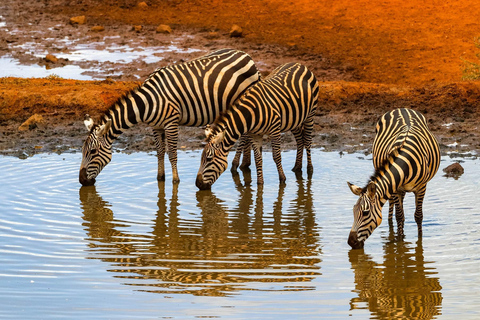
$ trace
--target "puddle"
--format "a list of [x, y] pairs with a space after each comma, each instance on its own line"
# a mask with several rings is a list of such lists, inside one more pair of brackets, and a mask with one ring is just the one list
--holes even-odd
[[[419, 241], [413, 216], [414, 196], [407, 194], [405, 206], [406, 214], [405, 241], [397, 241], [386, 220], [369, 239], [364, 250], [351, 251], [346, 242], [352, 222], [352, 209], [355, 199], [345, 181], [361, 184], [367, 179], [372, 167], [371, 161], [362, 154], [343, 154], [322, 152], [316, 148], [313, 153], [315, 171], [312, 180], [296, 180], [294, 174], [287, 170], [287, 185], [283, 188], [278, 186], [277, 173], [270, 153], [264, 153], [265, 187], [258, 188], [253, 177], [251, 185], [245, 184], [246, 176], [233, 177], [228, 171], [223, 174], [210, 191], [198, 191], [194, 184], [196, 175], [200, 152], [179, 152], [179, 173], [182, 180], [177, 189], [169, 181], [171, 175], [167, 164], [167, 183], [156, 183], [156, 158], [153, 153], [114, 154], [112, 161], [98, 177], [96, 187], [81, 188], [77, 180], [81, 154], [39, 155], [23, 160], [0, 156], [4, 182], [0, 188], [0, 279], [2, 308], [0, 315], [9, 319], [46, 318], [58, 317], [71, 319], [100, 318], [156, 318], [289, 319], [330, 318], [347, 319], [451, 319], [460, 315], [462, 319], [478, 319], [480, 299], [477, 295], [480, 253], [479, 215], [477, 211], [479, 159], [461, 159], [466, 172], [458, 180], [443, 178], [441, 169], [459, 159], [445, 158], [436, 177], [429, 183], [424, 209], [424, 237]], [[294, 164], [295, 151], [282, 154], [285, 170]]]

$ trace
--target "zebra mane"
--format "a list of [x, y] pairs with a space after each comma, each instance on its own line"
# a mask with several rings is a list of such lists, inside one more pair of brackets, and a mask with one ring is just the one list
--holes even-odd
[[115, 109], [117, 105], [120, 106], [124, 105], [126, 100], [131, 98], [133, 94], [136, 94], [143, 85], [144, 84], [139, 84], [130, 90], [126, 92], [113, 103], [110, 106], [104, 113], [102, 117], [101, 118], [100, 123], [93, 126], [92, 130], [99, 125], [101, 125], [105, 123], [110, 119], [111, 119], [111, 112]]
[[[383, 160], [378, 169], [375, 170], [368, 180], [365, 186], [362, 190], [362, 193], [366, 193], [368, 185], [370, 182], [374, 182], [380, 177], [384, 175], [386, 171], [385, 166], [389, 165], [392, 160], [394, 161], [398, 157], [393, 154], [395, 153], [391, 153], [387, 158]], [[394, 149], [397, 150], [399, 149]]]

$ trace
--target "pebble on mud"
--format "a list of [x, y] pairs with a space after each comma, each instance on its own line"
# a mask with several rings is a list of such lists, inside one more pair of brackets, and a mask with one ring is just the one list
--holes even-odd
[[47, 54], [45, 58], [46, 61], [49, 62], [54, 63], [54, 64], [58, 62], [58, 58], [51, 54]]
[[145, 2], [141, 2], [136, 5], [140, 8], [140, 9], [145, 10], [148, 8], [148, 4]]
[[44, 120], [42, 116], [38, 114], [34, 114], [18, 127], [18, 130], [21, 131], [32, 130], [38, 127], [39, 124], [43, 124], [44, 122]]
[[242, 37], [243, 35], [243, 29], [241, 27], [237, 25], [233, 25], [229, 33], [230, 35], [230, 37]]
[[168, 25], [160, 24], [162, 25], [160, 25], [156, 28], [156, 32], [159, 33], [168, 34], [172, 33], [172, 30], [170, 26]]
[[142, 26], [140, 25], [136, 25], [132, 27], [132, 30], [138, 33], [142, 31]]
[[84, 16], [78, 16], [70, 18], [70, 24], [74, 25], [78, 24], [81, 25], [85, 24], [86, 20], [86, 17]]
[[442, 170], [446, 173], [445, 176], [448, 177], [452, 177], [457, 178], [464, 173], [464, 168], [458, 163], [453, 163]]
[[102, 26], [93, 26], [90, 30], [94, 32], [101, 32], [105, 30], [106, 29]]

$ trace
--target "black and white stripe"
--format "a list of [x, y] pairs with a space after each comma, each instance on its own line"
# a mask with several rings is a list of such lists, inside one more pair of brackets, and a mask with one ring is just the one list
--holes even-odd
[[398, 234], [402, 235], [404, 226], [403, 198], [406, 192], [414, 192], [416, 202], [415, 219], [417, 223], [419, 236], [422, 232], [422, 225], [423, 215], [422, 208], [427, 184], [434, 176], [438, 170], [440, 162], [440, 154], [438, 142], [429, 130], [424, 116], [419, 112], [409, 109], [397, 109], [383, 115], [379, 120], [376, 126], [376, 135], [373, 145], [373, 160], [375, 172], [365, 188], [361, 188], [349, 183], [348, 184], [352, 192], [360, 197], [354, 207], [354, 222], [347, 242], [354, 248], [362, 248], [365, 241], [382, 221], [382, 208], [386, 201], [390, 200], [395, 205]]
[[280, 182], [284, 182], [286, 178], [281, 165], [280, 136], [282, 132], [290, 131], [294, 134], [297, 144], [297, 154], [294, 171], [301, 172], [303, 151], [305, 147], [307, 155], [307, 169], [311, 175], [313, 171], [310, 151], [315, 112], [317, 106], [319, 89], [317, 81], [313, 73], [304, 66], [297, 63], [288, 63], [277, 68], [266, 78], [250, 87], [236, 102], [233, 107], [215, 121], [212, 127], [207, 130], [207, 143], [202, 154], [201, 164], [197, 177], [196, 185], [201, 189], [208, 189], [226, 169], [228, 152], [234, 144], [242, 135], [246, 135], [253, 140], [253, 147], [255, 162], [257, 170], [257, 184], [263, 184], [261, 145], [263, 135], [269, 135], [271, 140], [273, 157], [278, 170]]
[[149, 76], [142, 85], [130, 92], [115, 103], [105, 114], [98, 125], [93, 124], [91, 118], [86, 120], [87, 128], [91, 131], [83, 147], [83, 158], [81, 166], [79, 180], [84, 185], [91, 185], [95, 183], [95, 178], [111, 159], [111, 144], [124, 131], [142, 121], [153, 127], [158, 156], [158, 180], [164, 180], [164, 158], [166, 147], [172, 168], [173, 181], [178, 183], [177, 158], [178, 126], [204, 126], [212, 122], [223, 112], [251, 85], [259, 80], [260, 75], [253, 61], [249, 55], [241, 51], [229, 49], [222, 49], [191, 61], [158, 69]]

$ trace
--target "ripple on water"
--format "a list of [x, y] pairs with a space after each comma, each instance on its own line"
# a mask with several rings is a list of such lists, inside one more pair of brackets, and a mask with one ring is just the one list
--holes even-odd
[[[352, 220], [352, 208], [355, 201], [346, 184], [346, 180], [359, 184], [367, 178], [371, 170], [371, 161], [314, 150], [315, 172], [312, 179], [296, 180], [293, 173], [287, 172], [287, 186], [278, 186], [278, 177], [269, 153], [264, 158], [266, 184], [263, 188], [256, 186], [256, 176], [223, 174], [211, 191], [198, 191], [194, 185], [197, 167], [190, 165], [200, 157], [198, 152], [179, 152], [180, 185], [174, 187], [169, 181], [171, 171], [167, 171], [167, 183], [156, 183], [156, 158], [148, 154], [116, 155], [97, 180], [96, 187], [79, 188], [78, 179], [79, 154], [37, 156], [23, 160], [0, 156], [4, 179], [0, 194], [0, 278], [0, 298], [9, 308], [0, 310], [0, 317], [14, 318], [55, 317], [69, 318], [134, 317], [142, 318], [163, 317], [185, 318], [196, 317], [215, 317], [242, 319], [248, 317], [270, 319], [315, 318], [320, 314], [327, 318], [366, 318], [392, 319], [401, 316], [411, 319], [447, 317], [463, 312], [476, 318], [479, 298], [471, 293], [477, 287], [479, 254], [478, 215], [474, 212], [478, 183], [473, 174], [456, 180], [436, 176], [429, 185], [425, 204], [424, 237], [419, 241], [413, 216], [414, 204], [413, 195], [406, 195], [406, 238], [401, 242], [385, 220], [368, 241], [364, 250], [351, 251], [346, 243]], [[286, 169], [294, 163], [294, 152], [285, 152], [282, 157]], [[477, 160], [463, 162], [466, 172], [477, 172]]]

